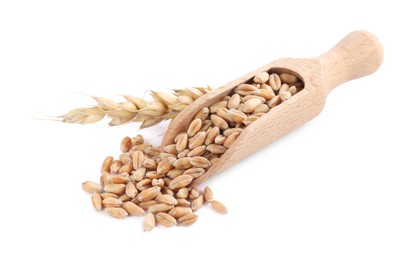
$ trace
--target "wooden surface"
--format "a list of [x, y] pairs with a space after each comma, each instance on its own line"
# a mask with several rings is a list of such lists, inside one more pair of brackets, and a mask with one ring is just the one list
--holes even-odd
[[308, 59], [281, 59], [266, 65], [219, 88], [201, 97], [191, 104], [172, 121], [164, 137], [162, 145], [171, 144], [177, 134], [186, 130], [193, 117], [201, 108], [206, 107], [220, 100], [227, 95], [237, 86], [248, 81], [258, 73], [264, 71], [281, 72], [288, 71], [298, 76], [305, 82], [305, 88], [287, 101], [277, 106], [248, 126], [220, 159], [201, 177], [194, 181], [195, 185], [200, 184], [216, 174], [238, 162], [313, 118], [321, 112], [324, 106], [326, 97], [331, 90], [344, 82], [365, 76], [376, 71], [382, 63], [383, 57], [383, 51], [381, 45], [375, 36], [365, 31], [356, 31], [349, 34], [328, 52], [316, 58]]

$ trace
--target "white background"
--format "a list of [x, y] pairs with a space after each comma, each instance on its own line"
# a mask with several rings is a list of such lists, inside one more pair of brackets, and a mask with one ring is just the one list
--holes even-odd
[[[193, 1], [10, 1], [0, 1], [0, 66], [1, 170], [0, 259], [239, 259], [243, 257], [265, 259], [416, 259], [416, 203], [415, 128], [416, 94], [414, 79], [415, 45], [414, 12], [408, 1], [211, 1], [204, 3]], [[101, 161], [107, 155], [118, 156], [119, 142], [124, 136], [137, 134], [138, 124], [111, 128], [101, 124], [88, 126], [72, 125], [33, 119], [48, 115], [58, 115], [76, 107], [93, 105], [93, 101], [86, 94], [120, 99], [121, 93], [142, 96], [148, 89], [161, 90], [207, 85], [220, 86], [275, 59], [285, 57], [312, 57], [323, 53], [349, 32], [357, 29], [365, 29], [377, 35], [385, 48], [385, 60], [378, 72], [368, 77], [344, 84], [330, 94], [323, 112], [317, 118], [208, 182], [217, 198], [228, 206], [229, 214], [225, 216], [215, 214], [208, 207], [201, 209], [199, 222], [189, 228], [158, 228], [148, 234], [141, 231], [142, 218], [117, 220], [93, 211], [89, 196], [81, 190], [80, 183], [88, 179], [98, 181]], [[165, 127], [157, 127], [143, 133], [156, 144]]]

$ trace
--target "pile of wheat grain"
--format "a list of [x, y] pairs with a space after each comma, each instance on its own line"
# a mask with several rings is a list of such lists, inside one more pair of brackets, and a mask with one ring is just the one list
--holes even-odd
[[121, 143], [121, 153], [117, 160], [108, 156], [102, 164], [100, 184], [90, 181], [83, 183], [83, 190], [92, 193], [92, 205], [98, 210], [105, 208], [106, 213], [113, 217], [122, 218], [129, 216], [145, 216], [142, 228], [146, 231], [152, 230], [156, 223], [168, 227], [177, 225], [188, 226], [196, 222], [199, 217], [196, 213], [205, 203], [209, 203], [215, 211], [224, 214], [228, 211], [223, 204], [213, 199], [213, 194], [209, 186], [201, 190], [193, 186], [193, 181], [202, 176], [222, 156], [238, 137], [243, 130], [257, 119], [303, 89], [303, 84], [296, 76], [285, 73], [280, 74], [263, 72], [257, 75], [247, 83], [237, 86], [230, 95], [225, 97], [220, 101], [202, 109], [195, 115], [186, 132], [180, 133], [174, 138], [174, 143], [163, 147], [155, 147], [145, 143], [141, 135], [131, 138], [126, 136]]

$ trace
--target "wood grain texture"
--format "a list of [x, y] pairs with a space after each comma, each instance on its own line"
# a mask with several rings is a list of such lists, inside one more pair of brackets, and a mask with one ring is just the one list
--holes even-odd
[[368, 75], [376, 71], [382, 63], [383, 57], [383, 51], [381, 45], [375, 36], [365, 31], [356, 31], [349, 34], [328, 52], [316, 58], [308, 59], [280, 59], [245, 75], [205, 95], [193, 102], [172, 121], [164, 137], [162, 145], [171, 144], [178, 133], [186, 130], [193, 117], [201, 108], [209, 106], [225, 97], [237, 86], [248, 81], [260, 72], [266, 71], [279, 73], [288, 72], [295, 74], [304, 82], [304, 89], [285, 102], [275, 107], [247, 127], [219, 160], [201, 177], [194, 181], [194, 185], [198, 185], [206, 180], [238, 162], [312, 119], [322, 111], [328, 93], [337, 86], [347, 81]]

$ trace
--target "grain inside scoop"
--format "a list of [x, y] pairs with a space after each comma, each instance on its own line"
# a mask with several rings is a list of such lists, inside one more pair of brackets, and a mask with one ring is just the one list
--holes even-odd
[[255, 76], [264, 72], [281, 74], [286, 73], [298, 77], [304, 84], [304, 89], [285, 102], [273, 108], [244, 129], [238, 138], [209, 170], [195, 181], [195, 185], [201, 183], [241, 160], [315, 117], [322, 111], [326, 98], [330, 91], [342, 83], [368, 75], [376, 71], [381, 65], [383, 58], [383, 49], [377, 38], [369, 32], [363, 31], [356, 31], [349, 34], [329, 51], [319, 57], [306, 59], [290, 58], [279, 59], [231, 82], [224, 86], [212, 91], [193, 102], [189, 106], [173, 119], [164, 137], [163, 145], [169, 145], [179, 133], [186, 130], [197, 112], [221, 100], [228, 95], [238, 86], [251, 81]]

